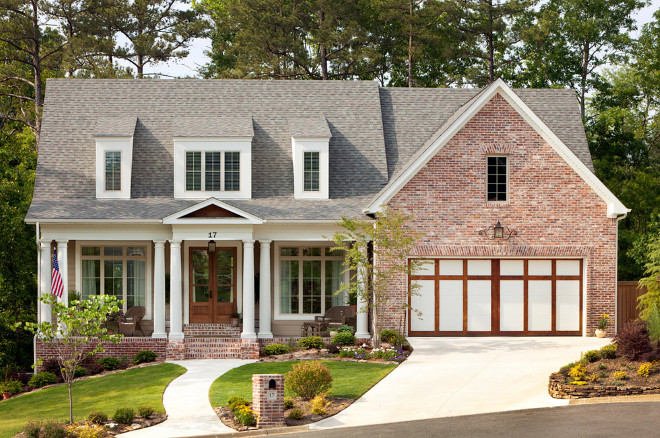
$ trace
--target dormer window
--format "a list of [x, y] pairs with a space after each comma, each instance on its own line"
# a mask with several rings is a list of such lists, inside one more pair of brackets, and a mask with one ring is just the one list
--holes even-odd
[[304, 192], [318, 192], [320, 189], [319, 179], [320, 175], [319, 165], [320, 159], [320, 152], [304, 152], [304, 167], [303, 171], [304, 175]]
[[121, 191], [121, 151], [109, 151], [105, 153], [105, 191]]
[[200, 151], [186, 151], [185, 188], [186, 191], [219, 191], [236, 192], [240, 191], [240, 152], [230, 151], [219, 152], [215, 151], [207, 151], [203, 153]]
[[294, 170], [294, 198], [299, 199], [329, 199], [329, 142], [332, 134], [324, 117], [317, 118], [297, 119], [289, 119], [289, 128], [292, 138], [292, 154]]
[[129, 199], [131, 195], [131, 184], [133, 137], [137, 121], [137, 117], [113, 117], [98, 119], [94, 137], [96, 144], [96, 197], [100, 199], [106, 198], [111, 199]]

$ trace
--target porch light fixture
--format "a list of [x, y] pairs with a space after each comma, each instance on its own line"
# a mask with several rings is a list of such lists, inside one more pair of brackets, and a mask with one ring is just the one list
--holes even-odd
[[210, 240], [208, 243], [208, 252], [211, 253], [215, 253], [216, 251], [216, 243], [214, 240]]
[[517, 236], [518, 232], [505, 226], [502, 226], [499, 220], [498, 220], [495, 226], [490, 226], [478, 231], [478, 234], [485, 236], [490, 239], [497, 239], [508, 240], [513, 236]]

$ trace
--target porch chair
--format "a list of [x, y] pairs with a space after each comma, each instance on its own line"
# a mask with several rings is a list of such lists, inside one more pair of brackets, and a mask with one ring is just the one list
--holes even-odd
[[119, 319], [118, 323], [119, 329], [119, 333], [126, 336], [134, 336], [138, 330], [142, 336], [143, 334], [141, 327], [141, 321], [144, 317], [146, 312], [145, 307], [141, 306], [133, 306], [127, 310], [126, 314]]
[[313, 321], [303, 323], [301, 327], [301, 337], [312, 336], [327, 336], [329, 327], [339, 327], [344, 324], [351, 325], [355, 324], [355, 319], [356, 313], [354, 308], [350, 306], [334, 306], [327, 310], [323, 316], [315, 316], [315, 320]]

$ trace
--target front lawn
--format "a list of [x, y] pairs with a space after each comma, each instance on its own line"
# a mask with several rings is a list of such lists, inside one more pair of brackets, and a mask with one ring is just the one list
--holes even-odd
[[[116, 409], [122, 407], [130, 407], [135, 408], [142, 405], [151, 405], [159, 413], [163, 413], [162, 395], [166, 387], [172, 380], [185, 372], [185, 368], [174, 364], [164, 363], [157, 365], [137, 368], [109, 375], [78, 381], [73, 383], [74, 417], [77, 420], [85, 419], [90, 412], [96, 410], [106, 413], [109, 417], [113, 415]], [[50, 419], [63, 420], [68, 419], [68, 398], [66, 384], [23, 395], [0, 403], [0, 437], [10, 437], [21, 431], [28, 421]]]
[[[393, 370], [398, 365], [394, 364], [335, 361], [321, 361], [329, 369], [333, 379], [331, 396], [344, 398], [357, 399], [369, 389]], [[211, 387], [209, 396], [212, 406], [216, 407], [226, 405], [227, 398], [232, 395], [238, 395], [249, 401], [252, 401], [252, 374], [284, 374], [291, 370], [296, 361], [286, 361], [284, 362], [264, 362], [248, 364], [231, 370], [216, 379]], [[294, 396], [287, 390], [285, 396]]]

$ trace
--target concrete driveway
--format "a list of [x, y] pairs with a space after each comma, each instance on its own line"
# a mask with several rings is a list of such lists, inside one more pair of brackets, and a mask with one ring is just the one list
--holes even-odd
[[563, 365], [579, 359], [581, 352], [599, 348], [609, 343], [610, 339], [574, 337], [484, 337], [466, 338], [453, 337], [449, 338], [408, 338], [415, 350], [410, 358], [386, 377], [352, 405], [337, 415], [310, 426], [313, 429], [374, 424], [534, 408], [566, 405], [569, 401], [552, 399], [547, 393], [548, 375]]

